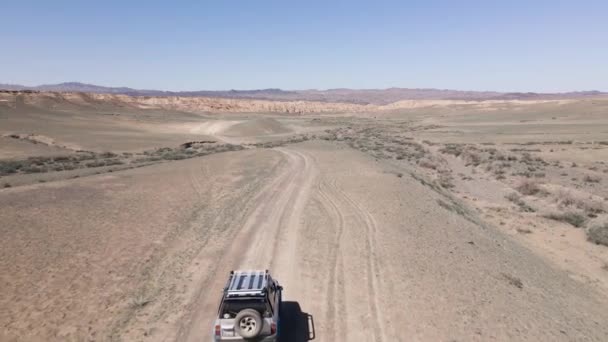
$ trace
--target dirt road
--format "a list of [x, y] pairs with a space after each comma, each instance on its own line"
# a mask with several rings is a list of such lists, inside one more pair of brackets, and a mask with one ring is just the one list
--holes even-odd
[[502, 340], [604, 340], [608, 337], [606, 299], [554, 269], [522, 247], [493, 229], [476, 223], [473, 215], [451, 212], [458, 204], [430, 189], [408, 175], [400, 177], [387, 165], [381, 165], [361, 153], [320, 142], [278, 149], [287, 161], [272, 180], [259, 192], [242, 226], [230, 228], [237, 230], [233, 243], [214, 260], [220, 264], [216, 271], [207, 275], [204, 288], [193, 303], [191, 314], [181, 327], [177, 340], [198, 341], [209, 337], [220, 291], [230, 268], [269, 268], [284, 285], [288, 311], [286, 341], [305, 341], [311, 338], [321, 341]]
[[422, 341], [521, 340], [540, 341], [608, 341], [608, 299], [547, 262], [496, 229], [478, 222], [478, 217], [449, 196], [409, 175], [408, 171], [337, 143], [313, 141], [276, 149], [249, 149], [71, 180], [6, 189], [0, 192], [0, 277], [1, 284], [0, 341], [114, 340], [119, 341], [209, 341], [221, 291], [229, 271], [238, 268], [269, 268], [285, 289], [284, 341]]

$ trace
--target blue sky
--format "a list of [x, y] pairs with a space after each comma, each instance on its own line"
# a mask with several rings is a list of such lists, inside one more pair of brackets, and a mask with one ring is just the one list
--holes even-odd
[[0, 82], [30, 85], [75, 81], [111, 86], [172, 90], [279, 88], [287, 89], [366, 88], [394, 87], [513, 91], [562, 91], [594, 89], [608, 91], [608, 1], [546, 1], [542, 0], [482, 1], [268, 1], [260, 0], [238, 1], [27, 1], [4, 1], [0, 7]]

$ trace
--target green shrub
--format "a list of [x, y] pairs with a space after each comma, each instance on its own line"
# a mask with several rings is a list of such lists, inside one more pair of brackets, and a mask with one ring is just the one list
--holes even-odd
[[587, 236], [588, 240], [597, 244], [608, 246], [608, 223], [603, 224], [605, 225], [599, 225], [592, 227], [591, 228], [587, 230]]

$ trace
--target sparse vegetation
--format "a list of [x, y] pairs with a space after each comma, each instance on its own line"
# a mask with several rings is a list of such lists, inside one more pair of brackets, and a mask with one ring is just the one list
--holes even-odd
[[187, 149], [182, 147], [174, 148], [166, 147], [143, 152], [136, 155], [132, 153], [126, 153], [118, 154], [111, 152], [96, 153], [90, 152], [84, 152], [68, 155], [63, 155], [47, 157], [32, 157], [22, 160], [6, 160], [0, 161], [0, 176], [5, 176], [15, 174], [20, 174], [43, 173], [55, 171], [63, 171], [87, 168], [94, 168], [119, 165], [156, 162], [164, 160], [177, 160], [184, 159], [216, 153], [243, 149], [243, 146], [238, 145], [209, 143], [197, 144], [191, 143]]

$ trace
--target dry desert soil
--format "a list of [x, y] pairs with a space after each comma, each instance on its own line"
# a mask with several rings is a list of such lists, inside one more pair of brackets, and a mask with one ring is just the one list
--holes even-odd
[[0, 93], [0, 341], [209, 341], [221, 292], [230, 269], [268, 268], [284, 287], [283, 341], [608, 341], [608, 98], [494, 101], [415, 100], [379, 106], [334, 103], [188, 98], [153, 98], [70, 93]]

